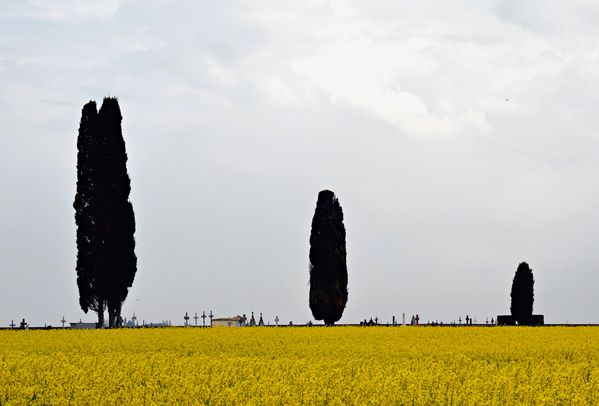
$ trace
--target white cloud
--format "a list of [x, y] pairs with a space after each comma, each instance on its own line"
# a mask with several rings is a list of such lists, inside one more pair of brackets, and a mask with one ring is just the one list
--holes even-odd
[[62, 21], [74, 21], [84, 19], [106, 19], [114, 16], [121, 6], [126, 2], [132, 0], [94, 0], [81, 2], [76, 0], [58, 0], [54, 1], [34, 0], [27, 0], [5, 5], [0, 7], [0, 15], [7, 17], [33, 18], [36, 19]]
[[389, 123], [405, 134], [426, 137], [466, 134], [484, 135], [490, 131], [484, 114], [453, 103], [449, 99], [439, 100], [428, 98], [431, 104], [427, 104], [424, 94], [418, 95], [418, 89], [409, 92], [402, 87], [407, 80], [401, 75], [407, 71], [403, 65], [406, 60], [411, 60], [410, 65], [415, 66], [421, 62], [424, 67], [420, 72], [426, 71], [426, 58], [420, 58], [408, 42], [406, 45], [365, 43], [338, 44], [333, 45], [318, 54], [295, 61], [292, 66], [295, 72], [328, 96], [331, 102], [344, 104], [353, 109], [357, 108]]

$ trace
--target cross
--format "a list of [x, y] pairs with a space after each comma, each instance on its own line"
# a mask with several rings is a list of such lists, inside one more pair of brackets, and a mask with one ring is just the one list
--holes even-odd
[[133, 315], [131, 319], [131, 320], [133, 324], [133, 326], [136, 326], [136, 322], [137, 318], [134, 312]]
[[211, 309], [209, 316], [210, 320], [210, 324], [212, 327], [212, 320], [214, 316], [213, 315], [212, 310]]
[[207, 316], [206, 315], [204, 310], [202, 313], [201, 319], [202, 317], [203, 323], [203, 327], [205, 327], [205, 320]]
[[63, 318], [60, 320], [62, 324], [62, 328], [64, 329], [64, 326], [66, 322], [64, 315]]
[[195, 321], [195, 326], [197, 326], [197, 322], [199, 317], [198, 318], [197, 312], [196, 312], [194, 317], [193, 317]]
[[275, 317], [275, 322], [278, 327], [279, 320], [278, 316]]
[[14, 320], [11, 320], [10, 328], [11, 327], [13, 329], [17, 326], [14, 324]]
[[186, 311], [184, 319], [185, 321], [185, 326], [188, 326], [188, 321], [190, 317], [189, 317], [187, 312]]

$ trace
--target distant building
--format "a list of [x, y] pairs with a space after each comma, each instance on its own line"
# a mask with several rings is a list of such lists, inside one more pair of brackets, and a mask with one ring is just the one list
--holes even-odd
[[212, 327], [241, 327], [245, 325], [246, 319], [243, 317], [238, 315], [238, 316], [231, 317], [227, 318], [213, 318], [212, 321]]

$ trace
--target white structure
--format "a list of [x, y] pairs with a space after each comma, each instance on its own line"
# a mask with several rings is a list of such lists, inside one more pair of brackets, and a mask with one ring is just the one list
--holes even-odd
[[213, 318], [212, 321], [212, 327], [241, 327], [245, 325], [245, 321], [244, 317], [238, 315], [238, 316], [226, 318]]

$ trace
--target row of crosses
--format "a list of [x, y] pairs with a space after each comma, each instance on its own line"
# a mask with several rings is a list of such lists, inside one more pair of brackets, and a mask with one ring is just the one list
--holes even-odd
[[[194, 325], [197, 326], [198, 324], [198, 319], [202, 318], [202, 326], [205, 327], [205, 322], [206, 318], [210, 318], [210, 325], [212, 325], [212, 320], [214, 316], [212, 311], [207, 315], [205, 311], [202, 311], [202, 315], [199, 317], [197, 311], [193, 317], [194, 321]], [[264, 322], [262, 317], [262, 313], [260, 313], [260, 318], [258, 323], [255, 322], [254, 315], [252, 311], [252, 316], [249, 325], [251, 326], [256, 325], [263, 326]], [[189, 326], [189, 321], [190, 317], [186, 311], [184, 318], [185, 322], [185, 326]], [[62, 328], [65, 328], [65, 324], [67, 321], [64, 315], [60, 321], [62, 324]], [[131, 319], [134, 325], [137, 319], [137, 318], [134, 312]], [[12, 319], [10, 326], [13, 330], [17, 326]], [[24, 318], [20, 326], [21, 328], [25, 328], [26, 324]], [[280, 319], [276, 315], [275, 320], [276, 325], [278, 326]]]
[[[21, 329], [25, 329], [25, 328], [29, 327], [28, 322], [27, 324], [25, 320], [24, 317], [19, 325], [20, 330]], [[11, 322], [9, 326], [12, 328], [10, 329], [14, 329], [18, 326], [14, 323], [14, 320], [11, 320]]]
[[[194, 321], [196, 327], [198, 324], [198, 319], [201, 318], [202, 320], [202, 326], [205, 327], [205, 322], [206, 318], [210, 318], [210, 325], [212, 325], [212, 320], [214, 317], [212, 310], [207, 316], [206, 311], [202, 311], [202, 315], [198, 317], [197, 311], [193, 317]], [[184, 318], [185, 322], [185, 326], [189, 326], [189, 321], [190, 317], [186, 311]]]

